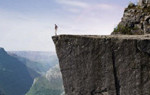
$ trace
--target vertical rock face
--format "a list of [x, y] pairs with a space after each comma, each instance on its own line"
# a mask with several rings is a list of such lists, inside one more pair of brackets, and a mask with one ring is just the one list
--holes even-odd
[[56, 46], [57, 53], [59, 60], [61, 70], [63, 77], [63, 79], [66, 95], [150, 95], [150, 43], [150, 39], [146, 37], [142, 36], [119, 36], [121, 37], [113, 36], [74, 36], [60, 35], [62, 36], [57, 36], [53, 37], [54, 42]]

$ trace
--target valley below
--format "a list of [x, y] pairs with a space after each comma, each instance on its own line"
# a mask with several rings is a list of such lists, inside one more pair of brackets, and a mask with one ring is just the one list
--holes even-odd
[[52, 52], [32, 51], [5, 51], [4, 48], [0, 48], [0, 76], [1, 74], [0, 81], [0, 95], [63, 95], [64, 91], [62, 79], [62, 77], [58, 63], [58, 60], [56, 54]]

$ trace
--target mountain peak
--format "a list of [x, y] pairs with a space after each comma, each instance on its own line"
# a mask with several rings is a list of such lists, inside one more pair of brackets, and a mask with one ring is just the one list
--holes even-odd
[[4, 48], [0, 47], [0, 55], [7, 54], [7, 53]]

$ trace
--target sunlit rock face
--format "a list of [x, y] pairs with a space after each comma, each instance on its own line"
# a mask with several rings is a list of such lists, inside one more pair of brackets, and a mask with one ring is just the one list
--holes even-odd
[[150, 41], [150, 37], [148, 36], [121, 36], [117, 35], [107, 36], [85, 36], [62, 35], [60, 36], [54, 36], [53, 39], [56, 46], [56, 49], [63, 78], [63, 81], [66, 95], [150, 95]]

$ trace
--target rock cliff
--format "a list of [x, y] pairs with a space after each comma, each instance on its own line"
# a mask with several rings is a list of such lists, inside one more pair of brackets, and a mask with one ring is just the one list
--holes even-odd
[[87, 36], [65, 35], [61, 35], [59, 36], [55, 36], [54, 35], [53, 40], [56, 46], [56, 49], [62, 74], [63, 75], [63, 79], [66, 95], [150, 95], [150, 37], [145, 35], [146, 36], [119, 36], [115, 35], [107, 36]]

